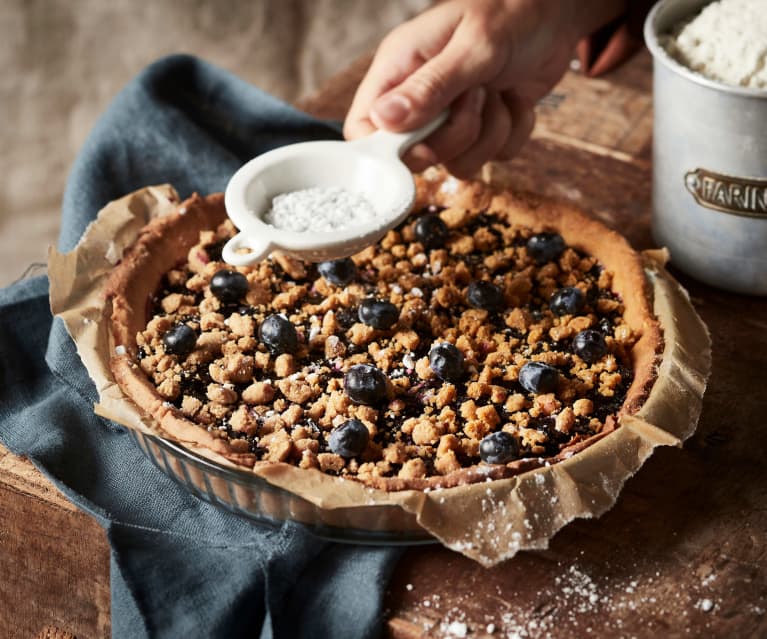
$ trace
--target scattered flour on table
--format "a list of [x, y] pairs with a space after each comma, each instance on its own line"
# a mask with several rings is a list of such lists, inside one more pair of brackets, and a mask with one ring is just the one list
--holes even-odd
[[375, 211], [369, 201], [362, 196], [339, 187], [315, 187], [281, 194], [272, 199], [272, 208], [263, 216], [265, 222], [277, 228], [296, 232], [315, 231], [334, 231], [374, 221], [376, 217]]
[[711, 599], [706, 598], [698, 600], [695, 606], [696, 608], [705, 612], [710, 612], [714, 607], [714, 603]]
[[767, 90], [767, 2], [763, 0], [719, 0], [708, 5], [696, 16], [675, 30], [673, 34], [662, 42], [670, 55], [683, 65], [710, 79], [733, 85]]
[[466, 622], [456, 621], [451, 621], [444, 629], [448, 637], [454, 637], [458, 639], [466, 638], [468, 629]]
[[[719, 580], [711, 565], [700, 565], [691, 578], [675, 584], [650, 562], [627, 562], [624, 558], [621, 562], [619, 574], [604, 574], [605, 566], [611, 572], [609, 562], [605, 562], [599, 576], [590, 574], [588, 567], [578, 562], [557, 562], [555, 572], [541, 582], [532, 597], [523, 597], [512, 587], [504, 592], [498, 584], [491, 604], [480, 612], [473, 594], [441, 596], [435, 593], [421, 598], [416, 604], [420, 609], [423, 628], [428, 635], [451, 639], [554, 639], [564, 636], [593, 637], [632, 637], [631, 629], [637, 629], [637, 618], [642, 618], [648, 631], [664, 636], [664, 628], [696, 627], [713, 636], [712, 623], [719, 614], [730, 616], [732, 603], [719, 596], [724, 590], [712, 588]], [[740, 613], [759, 617], [764, 615], [764, 596]], [[412, 584], [407, 584], [406, 589], [411, 590]]]

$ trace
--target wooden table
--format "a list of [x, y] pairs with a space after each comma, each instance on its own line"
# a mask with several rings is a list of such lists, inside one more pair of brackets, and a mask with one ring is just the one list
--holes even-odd
[[[713, 370], [698, 431], [682, 449], [660, 449], [625, 487], [617, 505], [598, 521], [576, 521], [557, 535], [547, 551], [524, 553], [490, 571], [439, 546], [409, 549], [396, 569], [387, 596], [387, 630], [391, 637], [558, 637], [767, 637], [767, 371], [767, 300], [726, 294], [679, 276], [713, 336]], [[536, 135], [518, 159], [494, 170], [512, 186], [572, 199], [627, 236], [638, 249], [653, 246], [649, 229], [652, 104], [650, 58], [644, 52], [607, 78], [590, 80], [569, 72], [540, 108]], [[0, 637], [33, 637], [46, 627], [61, 628], [60, 637], [101, 637], [109, 635], [109, 548], [100, 526], [73, 508], [29, 463], [0, 448]], [[319, 116], [341, 118], [369, 61], [360, 60], [299, 106]]]

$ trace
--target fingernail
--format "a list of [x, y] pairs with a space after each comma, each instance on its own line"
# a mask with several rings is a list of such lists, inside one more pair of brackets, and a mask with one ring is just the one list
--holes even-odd
[[371, 115], [374, 119], [377, 118], [385, 123], [394, 125], [402, 123], [407, 117], [410, 111], [410, 102], [407, 97], [395, 94], [384, 96], [377, 100], [373, 108]]
[[484, 86], [475, 87], [474, 94], [472, 97], [472, 108], [475, 114], [481, 114], [484, 107], [487, 92]]

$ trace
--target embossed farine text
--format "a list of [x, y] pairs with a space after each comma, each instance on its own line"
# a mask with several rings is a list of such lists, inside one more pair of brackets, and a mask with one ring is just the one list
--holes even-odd
[[704, 206], [738, 214], [761, 216], [767, 213], [767, 181], [758, 179], [738, 178], [712, 173], [702, 169], [687, 173], [685, 182], [688, 189], [699, 203]]

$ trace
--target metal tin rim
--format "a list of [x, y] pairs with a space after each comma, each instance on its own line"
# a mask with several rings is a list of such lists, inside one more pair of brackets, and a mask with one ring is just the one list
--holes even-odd
[[722, 82], [710, 79], [684, 66], [671, 57], [659, 42], [655, 26], [657, 14], [675, 0], [662, 0], [657, 2], [647, 17], [644, 24], [644, 36], [645, 42], [652, 55], [654, 60], [661, 63], [671, 71], [697, 84], [710, 89], [743, 97], [767, 100], [767, 90], [730, 85]]

